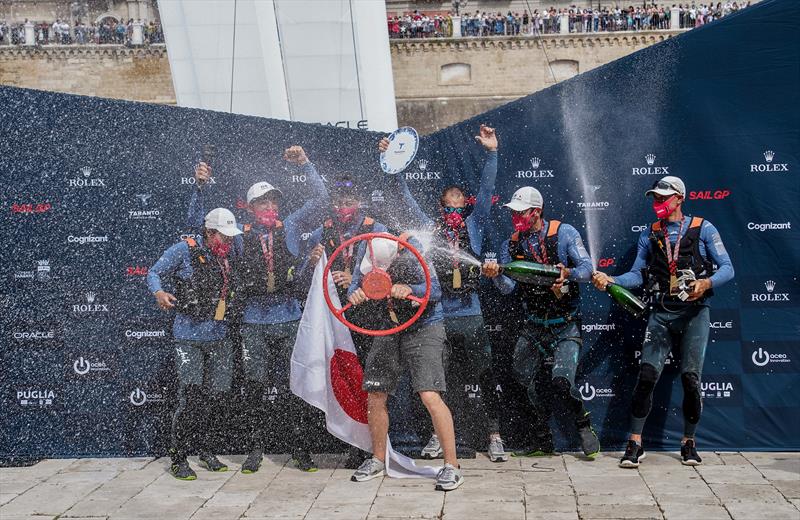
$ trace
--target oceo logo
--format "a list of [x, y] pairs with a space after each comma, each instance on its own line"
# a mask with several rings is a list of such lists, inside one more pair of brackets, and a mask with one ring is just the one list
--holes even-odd
[[750, 164], [749, 173], [762, 173], [785, 172], [789, 172], [788, 163], [774, 162], [777, 154], [771, 150], [767, 150], [763, 152], [764, 162], [762, 163]]
[[140, 406], [144, 405], [147, 401], [147, 394], [138, 387], [130, 393], [129, 399], [131, 403], [135, 406]]
[[76, 374], [80, 375], [84, 375], [88, 373], [91, 368], [90, 363], [81, 356], [80, 358], [73, 363], [73, 368]]
[[726, 189], [720, 190], [691, 191], [689, 191], [689, 200], [721, 200], [726, 198], [731, 195], [731, 191]]
[[599, 388], [592, 385], [587, 381], [582, 385], [578, 389], [581, 396], [584, 401], [590, 401], [597, 397], [598, 398], [605, 398], [614, 397], [615, 395], [612, 388]]
[[546, 178], [554, 178], [554, 171], [551, 169], [539, 169], [543, 161], [538, 157], [531, 157], [529, 161], [531, 169], [522, 169], [517, 171], [517, 178], [531, 179]]
[[632, 175], [660, 175], [664, 176], [669, 175], [669, 166], [655, 166], [656, 162], [656, 155], [649, 153], [644, 156], [647, 166], [643, 167], [632, 167]]
[[764, 367], [770, 363], [787, 363], [792, 362], [786, 353], [771, 354], [763, 348], [760, 347], [753, 352], [751, 357], [753, 364], [760, 367]]
[[791, 230], [791, 221], [775, 223], [774, 222], [762, 223], [756, 223], [750, 222], [746, 225], [748, 230], [755, 230], [761, 232], [776, 230]]

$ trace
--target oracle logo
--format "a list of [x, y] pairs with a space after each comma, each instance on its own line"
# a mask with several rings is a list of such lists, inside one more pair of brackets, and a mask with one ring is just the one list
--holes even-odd
[[54, 331], [50, 330], [48, 331], [16, 331], [12, 333], [14, 339], [23, 340], [43, 340], [54, 339], [55, 335]]

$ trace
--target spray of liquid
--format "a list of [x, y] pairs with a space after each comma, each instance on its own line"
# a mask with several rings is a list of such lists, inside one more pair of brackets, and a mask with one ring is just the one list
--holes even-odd
[[434, 252], [441, 253], [454, 257], [464, 264], [480, 267], [482, 265], [481, 261], [462, 249], [457, 251], [453, 251], [445, 240], [430, 230], [426, 229], [416, 229], [408, 231], [420, 244], [426, 254], [430, 254]]

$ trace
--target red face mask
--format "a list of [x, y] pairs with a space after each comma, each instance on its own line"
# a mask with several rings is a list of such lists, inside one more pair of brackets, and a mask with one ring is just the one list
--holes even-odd
[[265, 210], [255, 210], [254, 213], [255, 218], [258, 223], [268, 228], [271, 228], [275, 226], [277, 220], [278, 214], [277, 210], [271, 209]]
[[655, 211], [657, 218], [661, 219], [665, 219], [669, 217], [677, 208], [677, 206], [670, 209], [670, 205], [675, 197], [675, 194], [673, 196], [660, 203], [659, 203], [654, 200], [653, 205], [653, 210]]
[[462, 227], [464, 223], [463, 215], [460, 212], [454, 211], [449, 213], [445, 214], [444, 219], [445, 223], [449, 228], [454, 229], [458, 229]]
[[512, 216], [512, 223], [516, 231], [521, 232], [525, 232], [530, 230], [532, 226], [532, 220], [534, 214], [527, 215], [514, 213]]
[[231, 249], [231, 242], [224, 242], [218, 239], [216, 239], [210, 242], [210, 249], [213, 255], [220, 258], [224, 258], [227, 257]]
[[343, 224], [347, 224], [351, 222], [358, 211], [358, 207], [345, 207], [343, 208], [338, 208], [335, 210], [338, 221]]

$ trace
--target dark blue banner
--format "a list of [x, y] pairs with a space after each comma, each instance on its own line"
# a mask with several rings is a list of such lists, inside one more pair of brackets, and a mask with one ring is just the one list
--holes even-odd
[[[536, 186], [544, 195], [546, 216], [572, 224], [580, 231], [599, 269], [614, 275], [630, 269], [639, 233], [655, 219], [644, 193], [662, 175], [678, 175], [687, 185], [684, 213], [704, 217], [718, 228], [736, 268], [736, 280], [716, 290], [711, 303], [711, 333], [702, 378], [704, 412], [698, 433], [702, 449], [786, 450], [800, 448], [800, 405], [795, 397], [800, 369], [800, 283], [797, 272], [800, 261], [800, 108], [795, 101], [800, 90], [800, 5], [790, 0], [767, 1], [422, 139], [420, 153], [404, 175], [420, 204], [434, 214], [440, 189], [456, 182], [475, 194], [486, 152], [473, 139], [481, 123], [495, 127], [500, 140], [497, 194], [505, 202], [519, 186]], [[244, 196], [249, 185], [265, 179], [285, 192], [284, 216], [304, 203], [307, 192], [304, 171], [282, 160], [283, 149], [301, 144], [323, 177], [347, 172], [357, 178], [372, 217], [394, 223], [403, 215], [378, 168], [376, 133], [218, 113], [2, 87], [0, 91], [0, 179], [4, 246], [2, 254], [3, 301], [0, 390], [0, 457], [159, 454], [165, 450], [176, 393], [170, 316], [158, 310], [145, 284], [147, 270], [167, 248], [189, 233], [185, 217], [194, 186], [193, 170], [207, 144], [216, 145], [213, 178], [207, 189], [209, 207], [227, 206], [246, 222]], [[627, 434], [630, 399], [639, 364], [644, 325], [613, 306], [607, 296], [587, 286], [582, 294], [584, 346], [577, 383], [605, 447], [620, 446]], [[495, 353], [495, 366], [504, 399], [504, 436], [520, 439], [528, 426], [524, 394], [508, 373], [516, 329], [505, 300], [487, 283], [481, 298]], [[680, 355], [675, 352], [661, 377], [645, 434], [648, 448], [675, 448], [682, 433]], [[484, 248], [485, 258], [494, 258], [511, 231], [510, 215], [497, 204]], [[229, 437], [230, 450], [241, 450], [235, 419]], [[467, 400], [480, 395], [475, 381], [461, 387]], [[397, 437], [414, 438], [413, 428], [397, 425]], [[560, 447], [575, 446], [569, 439], [559, 439]], [[275, 385], [275, 398], [287, 388]]]

